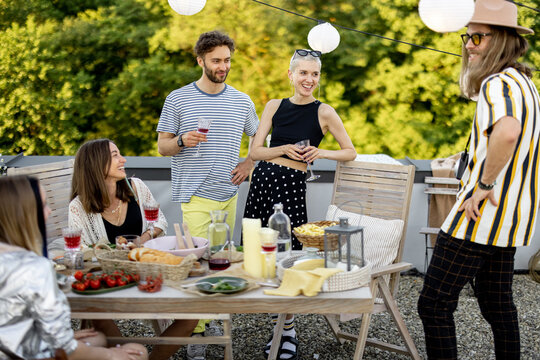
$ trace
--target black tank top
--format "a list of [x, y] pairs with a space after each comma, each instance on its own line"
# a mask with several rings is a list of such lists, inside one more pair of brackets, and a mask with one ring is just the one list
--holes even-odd
[[[298, 105], [291, 103], [288, 98], [284, 98], [273, 117], [272, 122], [273, 128], [271, 138], [270, 147], [275, 147], [287, 144], [294, 144], [302, 140], [309, 139], [311, 146], [318, 147], [324, 136], [319, 123], [318, 110], [321, 102], [317, 100], [308, 104]], [[288, 156], [284, 155], [282, 156], [288, 158]]]
[[132, 195], [129, 199], [127, 210], [127, 214], [124, 223], [118, 226], [116, 226], [104, 219], [103, 220], [108, 239], [110, 243], [114, 244], [116, 236], [125, 235], [141, 235], [142, 229], [142, 217], [139, 205]]

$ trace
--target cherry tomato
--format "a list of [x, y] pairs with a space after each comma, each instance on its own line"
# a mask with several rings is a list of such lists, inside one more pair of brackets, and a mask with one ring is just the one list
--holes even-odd
[[92, 273], [88, 273], [83, 277], [86, 279], [90, 279], [94, 278], [94, 274]]
[[84, 275], [82, 271], [79, 270], [77, 271], [73, 274], [74, 278], [78, 281], [81, 281]]
[[90, 286], [90, 279], [86, 278], [86, 279], [80, 281], [84, 284], [85, 288], [89, 288]]
[[83, 282], [77, 281], [72, 284], [72, 288], [73, 288], [79, 291], [83, 291], [87, 289], [87, 287]]
[[105, 281], [108, 287], [115, 287], [117, 284], [117, 280], [113, 277], [111, 276], [109, 276], [105, 278]]
[[97, 279], [95, 278], [90, 280], [90, 287], [93, 289], [99, 289], [101, 287], [101, 283], [100, 279]]
[[125, 286], [127, 283], [127, 281], [125, 277], [119, 277], [117, 280], [117, 285], [120, 286]]

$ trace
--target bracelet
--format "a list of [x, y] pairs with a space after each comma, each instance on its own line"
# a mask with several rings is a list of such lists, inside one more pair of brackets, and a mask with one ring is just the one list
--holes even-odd
[[493, 189], [496, 184], [496, 182], [494, 182], [491, 184], [484, 184], [480, 179], [478, 182], [478, 186], [480, 189], [488, 191]]

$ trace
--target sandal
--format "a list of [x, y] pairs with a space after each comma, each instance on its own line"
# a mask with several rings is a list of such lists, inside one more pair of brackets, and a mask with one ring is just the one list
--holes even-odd
[[[281, 356], [283, 354], [292, 355], [285, 360], [297, 360], [298, 358], [298, 347], [299, 343], [296, 337], [286, 336], [282, 336], [280, 347], [280, 349], [278, 353], [278, 359], [282, 359]], [[283, 348], [284, 343], [288, 343], [287, 342], [295, 346], [295, 350], [291, 350], [289, 349]]]
[[[283, 354], [292, 355], [285, 360], [298, 360], [298, 353], [297, 351], [299, 343], [296, 337], [286, 336], [282, 336], [279, 347], [280, 347], [277, 357], [279, 359], [281, 359], [281, 355]], [[270, 345], [274, 337], [270, 337], [264, 349], [263, 353], [266, 359], [268, 356], [270, 351], [271, 345]], [[287, 342], [295, 346], [295, 351], [288, 349], [284, 349], [282, 345]]]

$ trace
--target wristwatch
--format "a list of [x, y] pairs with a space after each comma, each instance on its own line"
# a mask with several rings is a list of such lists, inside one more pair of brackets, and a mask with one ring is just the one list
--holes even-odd
[[488, 191], [493, 189], [496, 183], [495, 182], [491, 184], [484, 184], [480, 179], [478, 182], [478, 186], [480, 189]]
[[177, 141], [177, 145], [180, 147], [183, 147], [184, 145], [183, 141], [182, 140], [182, 135], [184, 134], [180, 134], [178, 137]]

